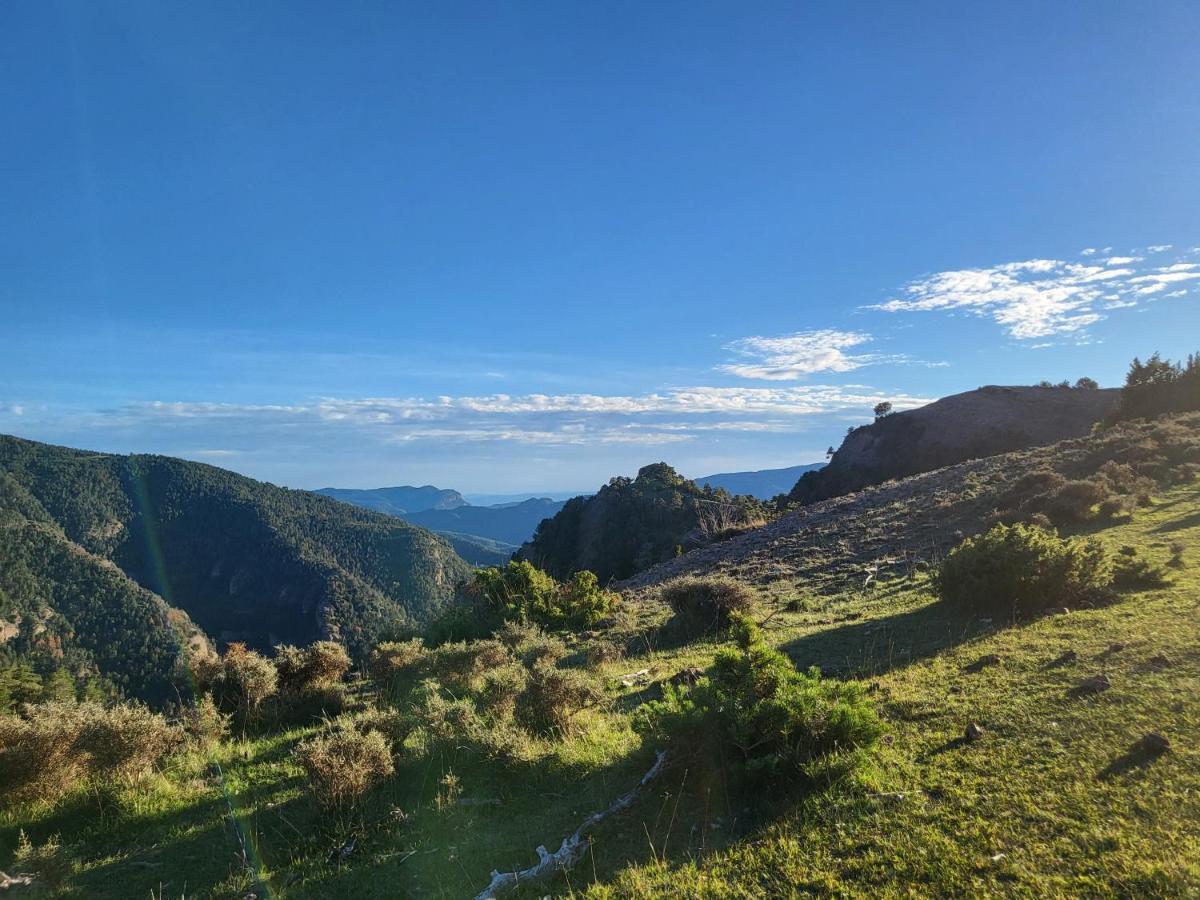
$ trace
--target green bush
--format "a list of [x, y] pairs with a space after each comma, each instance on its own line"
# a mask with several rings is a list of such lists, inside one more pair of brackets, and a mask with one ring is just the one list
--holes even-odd
[[1110, 490], [1104, 482], [1095, 480], [1077, 480], [1064, 482], [1045, 504], [1044, 511], [1055, 524], [1062, 525], [1076, 524], [1088, 521], [1093, 517], [1095, 508], [1110, 498]]
[[353, 808], [369, 790], [392, 774], [393, 764], [389, 742], [381, 732], [373, 730], [363, 731], [348, 725], [317, 736], [299, 745], [295, 751], [295, 760], [305, 771], [313, 798], [321, 808], [331, 812], [344, 813]]
[[868, 747], [876, 741], [882, 728], [860, 682], [823, 679], [816, 668], [802, 674], [785, 655], [766, 644], [757, 626], [740, 615], [733, 622], [735, 646], [719, 652], [711, 673], [692, 688], [665, 684], [663, 699], [644, 705], [635, 722], [642, 731], [684, 748], [700, 746], [715, 735], [726, 749], [734, 751], [751, 771], [780, 772], [801, 769], [831, 754]]
[[1112, 582], [1112, 566], [1102, 546], [1094, 539], [1062, 538], [1052, 531], [1036, 526], [1017, 524], [995, 526], [984, 534], [969, 538], [947, 556], [936, 573], [934, 582], [942, 600], [985, 612], [1016, 616], [1033, 614], [1051, 606], [1072, 605], [1087, 601]]
[[51, 836], [40, 846], [33, 844], [22, 828], [19, 832], [13, 860], [16, 871], [33, 875], [34, 884], [28, 897], [57, 896], [64, 890], [78, 866], [78, 862], [69, 849], [63, 846], [58, 835]]
[[577, 572], [567, 583], [561, 583], [526, 561], [513, 561], [503, 568], [493, 567], [478, 571], [468, 589], [469, 594], [483, 599], [489, 607], [507, 620], [540, 625], [547, 628], [588, 628], [600, 621], [612, 612], [618, 601], [616, 595], [602, 590], [595, 575], [587, 571]]
[[685, 576], [667, 582], [661, 589], [661, 598], [677, 615], [689, 625], [704, 630], [722, 630], [728, 627], [734, 615], [743, 613], [751, 607], [755, 598], [754, 592], [742, 583], [724, 576]]

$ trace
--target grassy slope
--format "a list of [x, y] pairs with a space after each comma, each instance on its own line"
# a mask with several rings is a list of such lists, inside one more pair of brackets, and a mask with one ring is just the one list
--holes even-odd
[[[795, 612], [776, 612], [768, 632], [802, 664], [857, 671], [874, 681], [889, 738], [874, 753], [867, 792], [835, 789], [814, 803], [774, 787], [749, 810], [719, 783], [677, 766], [631, 810], [601, 827], [588, 860], [549, 891], [592, 891], [601, 896], [757, 896], [811, 891], [849, 895], [1179, 895], [1200, 890], [1200, 701], [1200, 485], [1174, 490], [1130, 523], [1099, 532], [1107, 543], [1135, 543], [1161, 559], [1168, 541], [1184, 541], [1186, 564], [1170, 588], [1126, 594], [1118, 604], [1014, 627], [949, 617], [932, 599], [922, 575], [803, 599]], [[554, 848], [579, 820], [637, 782], [651, 754], [629, 730], [627, 712], [643, 688], [621, 689], [611, 714], [595, 713], [585, 735], [561, 745], [530, 749], [530, 761], [505, 770], [467, 757], [408, 760], [373, 799], [358, 826], [365, 836], [344, 866], [325, 862], [354, 824], [326, 822], [310, 806], [288, 752], [304, 729], [223, 747], [218, 754], [231, 796], [273, 897], [469, 897], [486, 883], [490, 869], [529, 865], [539, 842]], [[220, 785], [201, 759], [189, 759], [146, 785], [77, 796], [56, 808], [0, 813], [0, 860], [5, 861], [21, 824], [39, 841], [56, 832], [86, 860], [76, 882], [83, 897], [161, 896], [242, 896], [255, 878], [241, 871]], [[608, 675], [649, 667], [659, 676], [711, 660], [713, 644], [694, 644], [606, 665]], [[1173, 751], [1153, 760], [1130, 749], [1151, 728], [1170, 735]], [[1071, 698], [1069, 688], [1099, 670], [1110, 675], [1112, 690], [1092, 699]], [[440, 779], [450, 769], [461, 778], [463, 802], [438, 810]], [[790, 578], [770, 585], [767, 594], [780, 609], [799, 587]], [[988, 729], [983, 741], [966, 746], [957, 739], [970, 719]], [[963, 667], [992, 651], [1003, 658], [1001, 665], [970, 674]], [[1078, 661], [1056, 668], [1048, 665], [1066, 649], [1076, 650]], [[1173, 663], [1160, 673], [1145, 664], [1158, 653]], [[1125, 648], [1103, 657], [1114, 641]]]

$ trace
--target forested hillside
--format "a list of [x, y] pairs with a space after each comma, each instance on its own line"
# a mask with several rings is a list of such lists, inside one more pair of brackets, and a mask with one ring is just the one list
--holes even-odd
[[734, 497], [723, 490], [697, 486], [664, 462], [643, 467], [634, 479], [615, 477], [592, 497], [578, 497], [568, 501], [557, 515], [542, 522], [532, 540], [523, 546], [519, 555], [561, 579], [581, 570], [591, 570], [603, 581], [628, 577], [655, 564], [760, 521], [758, 503], [751, 497]]
[[89, 685], [103, 693], [109, 688], [154, 701], [167, 700], [183, 666], [183, 649], [189, 642], [200, 644], [205, 641], [185, 613], [169, 607], [160, 597], [137, 584], [110, 562], [71, 541], [31, 495], [8, 473], [0, 473], [0, 712], [17, 702], [38, 699], [49, 684], [57, 695]]
[[[221, 642], [240, 640], [259, 647], [333, 636], [356, 652], [383, 636], [423, 623], [447, 601], [469, 569], [444, 540], [396, 518], [355, 508], [308, 492], [285, 490], [210, 466], [164, 457], [97, 454], [0, 436], [0, 471], [8, 487], [6, 505], [11, 529], [25, 535], [21, 557], [33, 578], [91, 602], [101, 602], [98, 591], [68, 591], [63, 585], [73, 577], [64, 561], [83, 559], [117, 577], [127, 576], [147, 591], [128, 590], [147, 604], [150, 590], [168, 604], [186, 612], [212, 638]], [[64, 604], [50, 605], [68, 621], [81, 645], [94, 638], [93, 627]], [[162, 643], [141, 627], [129, 641]], [[40, 596], [58, 596], [47, 587]]]

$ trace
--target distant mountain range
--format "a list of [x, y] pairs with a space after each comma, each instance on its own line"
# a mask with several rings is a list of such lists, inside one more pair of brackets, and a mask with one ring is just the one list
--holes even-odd
[[[554, 517], [571, 498], [560, 493], [552, 496], [516, 495], [472, 495], [470, 503], [459, 491], [428, 486], [399, 486], [370, 489], [323, 488], [315, 492], [344, 502], [396, 516], [445, 536], [462, 558], [475, 565], [495, 565], [504, 563], [520, 545], [531, 539], [541, 521]], [[731, 493], [765, 499], [790, 492], [805, 472], [821, 468], [822, 462], [779, 469], [714, 474], [693, 480], [698, 485], [724, 489]], [[592, 491], [570, 496], [591, 497]], [[493, 503], [478, 503], [479, 499], [492, 499]]]
[[822, 468], [825, 463], [813, 463], [784, 468], [716, 474], [693, 479], [698, 486], [709, 485], [714, 488], [722, 488], [734, 495], [749, 495], [762, 500], [770, 499], [778, 495], [789, 493], [804, 473]]
[[325, 488], [314, 492], [350, 504], [389, 514], [440, 534], [448, 540], [463, 559], [475, 565], [496, 565], [506, 562], [520, 545], [531, 538], [541, 520], [555, 516], [566, 501], [537, 497], [485, 506], [470, 505], [458, 491], [433, 487], [396, 486], [374, 489], [349, 489]]
[[323, 488], [314, 492], [361, 507], [392, 515], [403, 516], [407, 514], [429, 510], [448, 510], [467, 505], [467, 502], [459, 492], [427, 485], [422, 487], [404, 486], [387, 487], [372, 489], [355, 489]]

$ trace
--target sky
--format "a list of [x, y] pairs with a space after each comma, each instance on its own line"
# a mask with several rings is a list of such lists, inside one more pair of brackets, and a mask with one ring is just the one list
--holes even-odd
[[583, 491], [662, 459], [690, 476], [815, 462], [882, 399], [900, 409], [980, 386], [1092, 377], [1117, 386], [1134, 355], [1182, 356], [1200, 348], [1200, 8], [1195, 2], [564, 3], [232, 2], [12, 0], [0, 9], [0, 432], [88, 449], [181, 455], [296, 488], [430, 483], [475, 493]]

